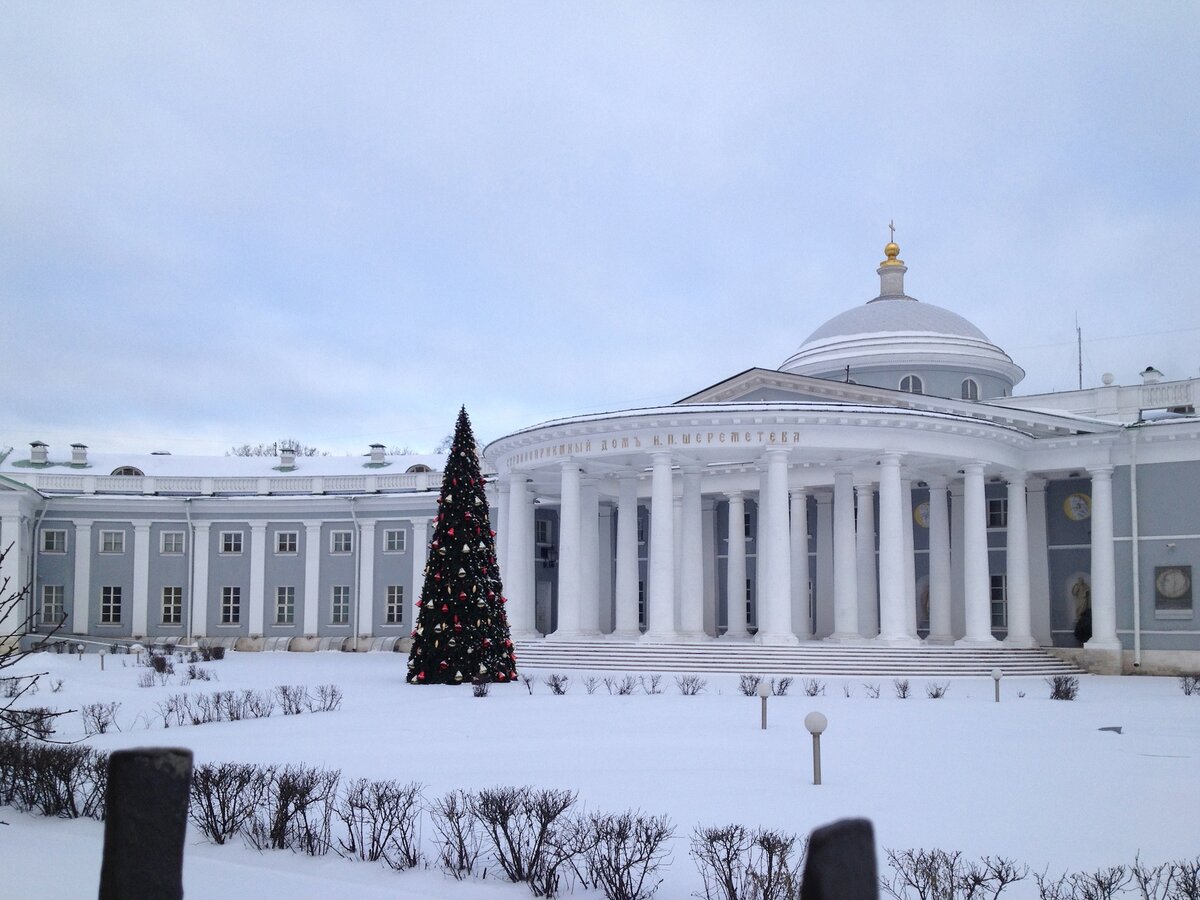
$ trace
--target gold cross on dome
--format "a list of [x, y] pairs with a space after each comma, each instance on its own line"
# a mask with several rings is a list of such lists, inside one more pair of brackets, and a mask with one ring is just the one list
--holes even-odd
[[894, 219], [889, 222], [890, 241], [894, 243], [894, 233], [895, 235]]

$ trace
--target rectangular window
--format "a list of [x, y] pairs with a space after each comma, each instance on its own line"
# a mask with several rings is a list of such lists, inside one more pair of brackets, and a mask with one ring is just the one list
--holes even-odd
[[753, 588], [751, 579], [746, 578], [746, 622], [751, 626], [755, 625], [753, 602]]
[[221, 616], [220, 625], [238, 625], [240, 621], [240, 587], [227, 586], [222, 588]]
[[330, 547], [331, 553], [342, 554], [347, 554], [353, 551], [353, 531], [332, 531], [330, 534]]
[[182, 624], [182, 596], [183, 590], [181, 586], [164, 586], [162, 590], [162, 625], [177, 625]]
[[275, 624], [280, 625], [292, 625], [295, 621], [295, 586], [290, 586], [277, 586]]
[[241, 554], [243, 551], [243, 531], [222, 531], [220, 534], [220, 553], [225, 554]]
[[335, 625], [344, 625], [349, 623], [350, 603], [350, 586], [339, 585], [332, 588], [331, 623]]
[[56, 625], [62, 621], [64, 610], [64, 585], [43, 585], [42, 598], [40, 617], [40, 623], [47, 626]]
[[166, 555], [177, 555], [184, 553], [185, 535], [183, 531], [163, 531], [160, 535], [160, 553]]
[[389, 529], [384, 531], [384, 552], [393, 553], [403, 553], [406, 549], [406, 532], [402, 529]]
[[47, 530], [42, 532], [42, 552], [47, 553], [55, 553], [60, 554], [66, 552], [67, 531], [56, 529], [54, 530]]
[[535, 521], [535, 544], [548, 544], [551, 542], [550, 535], [550, 522], [544, 519]]
[[987, 528], [1003, 528], [1007, 527], [1007, 498], [995, 498], [987, 500]]
[[276, 554], [296, 554], [298, 551], [298, 532], [292, 531], [280, 531], [276, 533]]
[[640, 519], [639, 518], [637, 526], [637, 543], [643, 546], [646, 542], [646, 537], [645, 524], [644, 520]]
[[120, 624], [121, 618], [122, 588], [118, 586], [103, 586], [101, 592], [100, 625], [111, 625]]
[[402, 624], [403, 619], [404, 595], [404, 588], [400, 585], [388, 585], [386, 596], [385, 624], [392, 625]]
[[638, 617], [639, 625], [644, 627], [646, 623], [646, 599], [645, 582], [639, 579], [638, 586]]
[[125, 535], [124, 531], [100, 531], [100, 552], [117, 554], [124, 553], [124, 543]]
[[1003, 629], [1007, 627], [1007, 577], [1003, 574], [990, 575], [991, 623], [993, 628]]
[[752, 528], [752, 517], [750, 512], [745, 512], [743, 518], [744, 533], [748, 539], [753, 537]]

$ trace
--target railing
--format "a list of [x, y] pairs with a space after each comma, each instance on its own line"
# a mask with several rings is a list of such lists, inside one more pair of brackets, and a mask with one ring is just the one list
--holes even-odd
[[38, 491], [51, 494], [116, 494], [133, 495], [152, 494], [186, 496], [307, 494], [339, 493], [354, 494], [385, 492], [409, 492], [426, 490], [439, 484], [440, 472], [427, 473], [314, 476], [228, 477], [142, 476], [113, 476], [78, 473], [35, 473], [25, 481]]

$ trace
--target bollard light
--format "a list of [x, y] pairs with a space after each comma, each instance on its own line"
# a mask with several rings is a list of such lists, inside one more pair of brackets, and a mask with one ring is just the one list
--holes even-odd
[[85, 645], [82, 643], [78, 643], [76, 646], [76, 650], [80, 661], [82, 660], [82, 655], [85, 649]]
[[766, 730], [767, 726], [767, 698], [769, 697], [771, 689], [767, 682], [761, 681], [756, 691], [761, 699], [761, 730]]
[[105, 655], [103, 651], [98, 654], [100, 663], [100, 670], [104, 672], [104, 665]]
[[1000, 703], [1000, 683], [1002, 676], [1002, 672], [1000, 668], [993, 668], [990, 673], [994, 681], [995, 689], [995, 702]]
[[827, 718], [820, 712], [814, 711], [807, 714], [804, 720], [805, 727], [812, 734], [813, 742], [813, 785], [821, 785], [820, 736], [827, 726]]

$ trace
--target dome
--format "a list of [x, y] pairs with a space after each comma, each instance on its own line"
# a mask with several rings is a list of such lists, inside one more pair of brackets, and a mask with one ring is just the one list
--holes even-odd
[[896, 372], [916, 373], [938, 372], [952, 394], [963, 378], [984, 379], [986, 396], [1004, 396], [1024, 375], [1024, 371], [977, 327], [957, 313], [932, 304], [921, 302], [905, 294], [903, 281], [907, 268], [898, 257], [899, 247], [891, 242], [885, 249], [886, 258], [877, 271], [881, 279], [881, 295], [861, 305], [838, 314], [816, 329], [780, 367], [780, 371], [817, 377], [844, 379], [891, 388], [897, 387]]

